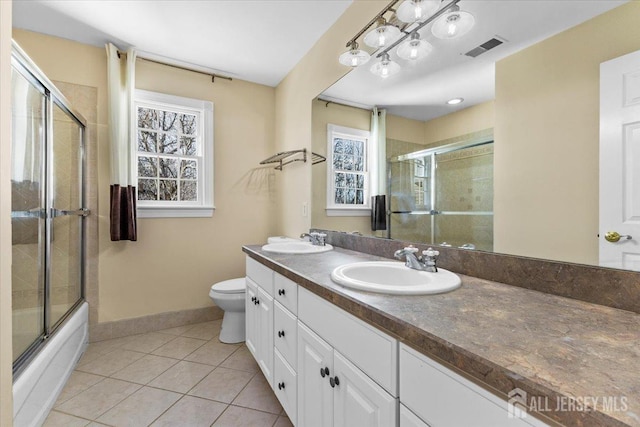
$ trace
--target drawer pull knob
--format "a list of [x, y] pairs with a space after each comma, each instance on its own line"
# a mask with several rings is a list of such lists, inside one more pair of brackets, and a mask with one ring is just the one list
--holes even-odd
[[279, 289], [278, 291], [278, 295], [283, 296], [285, 295], [285, 289]]
[[329, 368], [327, 367], [320, 369], [320, 374], [322, 378], [323, 378], [328, 375], [329, 375]]
[[256, 299], [255, 295], [254, 297], [251, 298], [251, 301], [255, 303]]
[[256, 298], [254, 303], [255, 305], [259, 305], [260, 303], [259, 299]]
[[285, 384], [284, 382], [280, 382], [279, 384], [278, 382], [278, 389], [281, 390], [285, 389]]
[[336, 376], [331, 378], [330, 377], [329, 381], [332, 388], [336, 387], [334, 386], [339, 386], [340, 382], [338, 377]]
[[283, 337], [285, 336], [285, 332], [283, 329], [282, 331], [278, 331], [278, 337]]

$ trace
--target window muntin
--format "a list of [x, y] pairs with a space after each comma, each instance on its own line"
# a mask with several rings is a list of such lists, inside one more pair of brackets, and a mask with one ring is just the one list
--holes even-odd
[[138, 186], [138, 205], [143, 212], [142, 216], [211, 216], [213, 207], [213, 104], [209, 102], [139, 90], [136, 93], [134, 116], [135, 155], [134, 160]]
[[328, 125], [328, 148], [329, 162], [327, 194], [327, 210], [363, 210], [370, 209], [370, 187], [369, 146], [369, 132], [356, 129], [347, 128], [334, 125]]

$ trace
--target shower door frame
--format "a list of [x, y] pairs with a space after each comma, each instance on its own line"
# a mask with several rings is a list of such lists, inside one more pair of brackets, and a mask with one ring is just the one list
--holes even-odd
[[[43, 326], [44, 331], [13, 363], [13, 378], [14, 382], [29, 363], [42, 349], [48, 340], [78, 308], [85, 300], [86, 256], [86, 217], [90, 212], [86, 207], [86, 133], [87, 121], [71, 104], [14, 40], [12, 42], [12, 51], [11, 60], [12, 70], [18, 73], [43, 93], [45, 98], [44, 119], [44, 137], [38, 154], [41, 158], [41, 177], [44, 181], [39, 218], [44, 218], [44, 252], [43, 256], [44, 264], [39, 266], [43, 271], [42, 278], [44, 282], [43, 303], [44, 307]], [[51, 246], [53, 222], [56, 216], [54, 206], [53, 175], [53, 114], [54, 104], [79, 126], [79, 151], [77, 160], [79, 161], [78, 175], [79, 183], [79, 211], [83, 211], [79, 222], [80, 296], [72, 306], [55, 323], [51, 325]]]
[[493, 143], [495, 142], [492, 131], [490, 135], [474, 138], [409, 153], [389, 158], [387, 162], [387, 194], [392, 195], [392, 163], [396, 163], [420, 159], [429, 156], [431, 157], [429, 174], [430, 178], [429, 194], [431, 210], [392, 211], [391, 206], [391, 196], [388, 197], [387, 216], [387, 238], [391, 240], [391, 214], [419, 215], [429, 215], [431, 223], [430, 238], [430, 243], [436, 245], [440, 244], [435, 241], [435, 223], [437, 215], [468, 215], [493, 216], [493, 211], [439, 211], [433, 208], [436, 206], [436, 169], [437, 167], [436, 156], [442, 154], [480, 146]]

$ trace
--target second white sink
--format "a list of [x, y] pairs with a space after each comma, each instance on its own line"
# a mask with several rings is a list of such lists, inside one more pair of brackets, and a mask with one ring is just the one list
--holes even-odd
[[437, 273], [416, 270], [406, 267], [402, 262], [364, 262], [348, 264], [335, 268], [331, 274], [333, 281], [346, 287], [378, 293], [408, 295], [419, 295], [443, 293], [456, 289], [461, 286], [461, 279], [455, 274], [447, 270], [439, 268]]

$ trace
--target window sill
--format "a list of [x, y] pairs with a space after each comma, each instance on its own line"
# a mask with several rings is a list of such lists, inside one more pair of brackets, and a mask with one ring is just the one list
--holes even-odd
[[143, 206], [145, 207], [138, 206], [137, 213], [138, 218], [197, 218], [212, 217], [215, 207], [211, 206], [205, 207], [155, 207]]
[[326, 208], [326, 215], [331, 217], [336, 216], [352, 217], [369, 216], [371, 215], [371, 209], [369, 208]]

